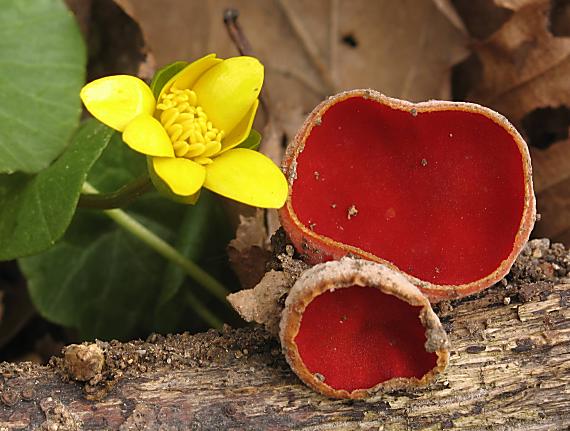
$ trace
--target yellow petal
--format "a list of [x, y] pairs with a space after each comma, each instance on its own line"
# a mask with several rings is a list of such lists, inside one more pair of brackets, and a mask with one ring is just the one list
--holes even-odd
[[81, 98], [88, 111], [101, 122], [118, 131], [123, 131], [132, 120], [142, 114], [153, 114], [155, 107], [155, 100], [151, 90], [142, 80], [133, 76], [125, 75], [118, 75], [101, 78], [91, 82], [84, 86], [80, 93]]
[[259, 101], [255, 100], [254, 104], [240, 122], [236, 126], [232, 131], [230, 135], [226, 137], [222, 140], [222, 146], [221, 153], [233, 148], [241, 143], [249, 136], [253, 123], [259, 103]]
[[281, 171], [270, 159], [258, 152], [246, 149], [238, 148], [227, 151], [214, 159], [213, 163], [206, 166], [206, 178], [204, 186], [214, 192], [240, 202], [254, 206], [265, 208], [280, 208], [285, 202], [288, 191], [287, 181]]
[[167, 184], [171, 191], [177, 195], [185, 196], [189, 196], [198, 192], [204, 183], [206, 172], [204, 167], [190, 160], [183, 158], [171, 158], [155, 157], [153, 160], [153, 167], [154, 171], [159, 178]]
[[191, 89], [201, 75], [216, 65], [222, 62], [224, 60], [216, 58], [216, 54], [210, 54], [191, 63], [171, 78], [164, 86], [161, 90], [159, 98], [164, 93], [170, 90], [171, 86], [178, 89]]
[[202, 106], [208, 117], [215, 127], [224, 131], [226, 136], [232, 133], [233, 129], [237, 126], [250, 110], [252, 106], [257, 99], [263, 83], [264, 75], [263, 65], [256, 58], [243, 56], [228, 59], [211, 68], [199, 78], [193, 88], [198, 97], [198, 104]]
[[166, 131], [158, 120], [148, 114], [144, 114], [139, 116], [130, 122], [125, 129], [122, 136], [125, 143], [134, 150], [147, 155], [163, 157], [174, 157], [174, 151], [172, 143]]
[[157, 175], [154, 169], [153, 162], [154, 157], [147, 157], [147, 163], [149, 174], [153, 184], [157, 190], [160, 194], [175, 202], [183, 204], [190, 204], [192, 205], [196, 203], [200, 197], [201, 189], [194, 194], [188, 196], [184, 196], [178, 195], [173, 193], [169, 186]]

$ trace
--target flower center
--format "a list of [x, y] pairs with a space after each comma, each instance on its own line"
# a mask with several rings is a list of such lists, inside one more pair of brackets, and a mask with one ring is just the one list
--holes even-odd
[[201, 106], [199, 107], [196, 93], [188, 89], [183, 90], [171, 89], [160, 97], [156, 108], [161, 111], [159, 118], [161, 123], [167, 132], [171, 140], [176, 157], [183, 157], [204, 165], [212, 163], [212, 157], [218, 153], [222, 147], [221, 143], [225, 132], [214, 127]]

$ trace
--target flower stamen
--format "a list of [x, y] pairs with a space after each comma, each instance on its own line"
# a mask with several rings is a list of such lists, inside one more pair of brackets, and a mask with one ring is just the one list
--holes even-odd
[[176, 157], [183, 157], [204, 165], [212, 163], [212, 158], [223, 148], [221, 143], [225, 132], [214, 127], [201, 106], [198, 105], [198, 98], [194, 91], [187, 89], [183, 90], [172, 89], [161, 96], [156, 107], [159, 112], [157, 116], [171, 139]]

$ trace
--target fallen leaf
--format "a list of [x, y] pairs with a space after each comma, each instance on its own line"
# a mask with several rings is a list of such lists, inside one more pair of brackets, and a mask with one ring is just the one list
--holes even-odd
[[88, 34], [91, 15], [92, 0], [65, 0], [65, 3], [75, 16], [81, 31], [84, 37]]
[[454, 5], [452, 0], [432, 0], [436, 6], [447, 18], [452, 24], [464, 34], [467, 34], [467, 30], [465, 24], [462, 19], [458, 13], [456, 8]]
[[[130, 16], [127, 9], [112, 0], [90, 1], [90, 7], [88, 13], [87, 38], [89, 55], [88, 74], [88, 81], [107, 75], [116, 74], [128, 74], [137, 75], [143, 79], [150, 79], [154, 74], [156, 67], [153, 56], [147, 45], [138, 23]], [[82, 9], [88, 7], [80, 3]], [[84, 10], [80, 12], [84, 15], [88, 12]]]
[[485, 40], [502, 26], [513, 14], [512, 10], [503, 7], [499, 7], [493, 0], [480, 0], [476, 1], [470, 0], [452, 0], [453, 5], [465, 26], [469, 34], [473, 39], [480, 40]]
[[537, 222], [533, 231], [533, 238], [541, 238], [545, 237], [549, 238], [554, 242], [570, 243], [570, 224], [568, 218], [570, 211], [570, 178], [567, 178], [555, 184], [537, 195], [537, 211], [540, 215], [540, 221]]
[[236, 237], [230, 241], [229, 246], [235, 249], [239, 252], [243, 252], [252, 247], [258, 247], [267, 250], [269, 245], [267, 233], [264, 223], [262, 210], [258, 209], [256, 212], [255, 216], [249, 217], [240, 216], [240, 222], [236, 232]]
[[500, 29], [485, 41], [473, 47], [482, 64], [482, 77], [469, 94], [468, 99], [487, 105], [507, 116], [515, 125], [520, 126], [525, 115], [539, 108], [565, 106], [570, 106], [570, 88], [567, 84], [570, 73], [570, 38], [554, 36], [549, 30], [549, 17], [551, 2], [547, 0], [495, 0], [497, 6], [511, 9], [513, 13]]
[[534, 237], [547, 237], [568, 243], [570, 239], [570, 224], [567, 215], [570, 210], [570, 195], [567, 191], [570, 185], [570, 142], [568, 138], [568, 127], [570, 123], [570, 87], [567, 80], [570, 73], [570, 39], [568, 35], [570, 7], [566, 2], [543, 0], [489, 0], [474, 2], [467, 0], [453, 0], [471, 36], [480, 40], [473, 43], [474, 55], [458, 69], [455, 78], [457, 95], [466, 95], [466, 99], [486, 105], [502, 113], [521, 131], [531, 146], [534, 184], [537, 197], [537, 209], [541, 217], [532, 233]]
[[261, 279], [265, 273], [266, 264], [271, 255], [269, 248], [269, 240], [264, 219], [264, 211], [258, 208], [254, 217], [239, 216], [240, 220], [236, 233], [236, 237], [229, 242], [227, 249], [229, 260], [243, 288], [249, 288], [256, 285]]
[[566, 0], [552, 0], [552, 7], [550, 15], [550, 31], [556, 36], [570, 36], [570, 3]]
[[[449, 98], [449, 76], [451, 67], [466, 55], [466, 37], [441, 11], [442, 0], [419, 2], [412, 0], [394, 2], [386, 0], [373, 2], [364, 0], [348, 1], [321, 0], [309, 2], [299, 0], [275, 1], [235, 0], [232, 5], [240, 11], [240, 23], [251, 43], [253, 51], [266, 65], [266, 87], [271, 91], [271, 102], [280, 105], [280, 112], [290, 112], [297, 118], [299, 107], [305, 115], [329, 93], [315, 64], [315, 56], [336, 80], [335, 91], [352, 88], [372, 87], [392, 96], [420, 100], [435, 98]], [[167, 7], [159, 0], [134, 1], [130, 0], [117, 0], [141, 26], [146, 40], [156, 57], [158, 66], [177, 60], [198, 58], [208, 52], [216, 52], [221, 57], [234, 56], [236, 50], [226, 33], [222, 20], [227, 3], [220, 0], [204, 1], [170, 0]], [[299, 36], [296, 27], [308, 37], [303, 41]], [[288, 12], [281, 14], [278, 5]], [[313, 59], [307, 52], [313, 52]]]
[[359, 44], [355, 47], [345, 43], [339, 46], [339, 53], [334, 67], [338, 68], [339, 88], [344, 89], [371, 87], [391, 96], [416, 101], [431, 99], [448, 99], [450, 95], [449, 82], [451, 67], [466, 56], [466, 37], [441, 12], [433, 2], [426, 1], [420, 2], [410, 0], [395, 2], [386, 0], [373, 2], [363, 0], [340, 2], [339, 9], [340, 21], [339, 26], [341, 38], [350, 34]]
[[539, 149], [531, 147], [530, 150], [533, 167], [533, 176], [535, 193], [539, 194], [565, 180], [570, 178], [570, 140], [566, 140], [555, 143], [547, 149]]
[[[467, 39], [460, 20], [447, 0], [415, 1], [318, 0], [310, 2], [299, 0], [235, 0], [231, 5], [239, 11], [239, 22], [250, 42], [253, 52], [265, 64], [266, 78], [263, 94], [271, 111], [257, 117], [255, 126], [264, 136], [260, 150], [279, 164], [285, 147], [294, 136], [309, 112], [328, 95], [346, 89], [371, 87], [392, 96], [418, 100], [450, 97], [450, 68], [467, 55]], [[170, 0], [167, 5], [161, 0], [115, 0], [141, 27], [145, 40], [154, 54], [159, 66], [178, 60], [191, 60], [213, 51], [223, 58], [236, 55], [236, 49], [223, 26], [223, 14], [228, 5], [225, 1]], [[275, 211], [268, 211], [266, 217], [268, 230], [271, 234], [279, 225]]]
[[530, 148], [533, 167], [534, 186], [537, 197], [537, 212], [541, 215], [536, 224], [533, 233], [533, 238], [549, 238], [554, 242], [570, 243], [570, 220], [568, 216], [570, 212], [570, 138], [556, 143], [545, 149]]

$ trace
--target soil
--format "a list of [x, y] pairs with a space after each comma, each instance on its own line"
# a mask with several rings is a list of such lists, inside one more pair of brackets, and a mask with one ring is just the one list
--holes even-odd
[[[442, 424], [447, 428], [544, 430], [570, 427], [570, 376], [568, 369], [570, 354], [570, 302], [569, 253], [561, 246], [540, 240], [529, 243], [506, 279], [478, 295], [437, 305], [439, 316], [449, 335], [451, 346], [449, 366], [439, 379], [427, 388], [381, 394], [368, 401], [350, 402], [327, 399], [304, 386], [289, 369], [274, 338], [262, 328], [254, 326], [238, 329], [212, 330], [201, 334], [153, 335], [146, 339], [122, 343], [116, 341], [87, 343], [68, 359], [54, 357], [46, 367], [28, 363], [0, 363], [0, 429], [191, 429], [214, 430], [272, 429], [276, 430], [297, 429], [314, 430], [339, 429], [440, 429]], [[104, 364], [98, 373], [100, 354], [104, 354]], [[77, 381], [76, 377], [91, 378], [86, 382]]]
[[[100, 365], [95, 361], [83, 364], [81, 375], [94, 375], [83, 385], [87, 399], [102, 399], [121, 378], [137, 378], [165, 367], [173, 370], [214, 365], [227, 366], [238, 360], [252, 360], [266, 363], [281, 362], [282, 366], [287, 366], [281, 356], [278, 342], [268, 333], [260, 327], [233, 329], [226, 325], [221, 331], [212, 329], [204, 333], [193, 335], [186, 333], [165, 336], [152, 333], [146, 340], [137, 340], [126, 343], [97, 341], [93, 344], [84, 342], [83, 346], [97, 346], [104, 354], [104, 363], [101, 371], [96, 371]], [[75, 355], [66, 355], [62, 357], [53, 357], [49, 364], [66, 381], [86, 379], [77, 379], [77, 361]], [[7, 370], [0, 364], [0, 374]], [[95, 369], [92, 373], [87, 369], [90, 365]]]
[[[105, 396], [118, 380], [125, 377], [133, 378], [166, 367], [174, 370], [187, 368], [217, 365], [228, 366], [238, 360], [251, 360], [263, 363], [275, 363], [279, 368], [286, 367], [278, 342], [266, 331], [260, 327], [254, 327], [233, 329], [226, 325], [222, 331], [211, 330], [195, 335], [187, 333], [176, 335], [164, 335], [152, 334], [145, 340], [137, 340], [126, 343], [96, 341], [95, 345], [102, 350], [105, 360], [102, 371], [97, 373], [85, 383], [84, 388], [87, 397], [91, 399], [99, 399]], [[445, 301], [433, 306], [445, 327], [454, 309], [463, 303], [475, 300], [482, 301], [490, 306], [523, 303], [545, 299], [551, 292], [549, 288], [555, 284], [568, 281], [566, 277], [570, 272], [570, 253], [560, 244], [551, 244], [547, 238], [529, 242], [513, 266], [510, 274], [494, 286], [474, 296], [454, 301]], [[74, 380], [74, 374], [70, 372], [69, 360], [55, 356], [49, 363], [66, 380]], [[480, 334], [485, 327], [478, 322], [467, 321], [465, 328], [472, 335]], [[283, 250], [287, 247], [286, 240], [280, 238], [282, 245]], [[570, 296], [562, 298], [570, 306]], [[4, 366], [0, 366], [0, 373], [4, 372]], [[448, 324], [447, 331], [454, 330]], [[283, 260], [279, 266], [283, 268]]]
[[[526, 303], [545, 298], [548, 294], [548, 288], [557, 283], [570, 281], [566, 278], [570, 276], [570, 254], [563, 244], [557, 243], [551, 244], [550, 239], [535, 239], [528, 242], [513, 265], [508, 275], [489, 289], [469, 297], [470, 299], [483, 298], [490, 304]], [[466, 299], [451, 301], [443, 301], [434, 306], [434, 309], [439, 316], [443, 317], [452, 312], [455, 306], [464, 302]]]

